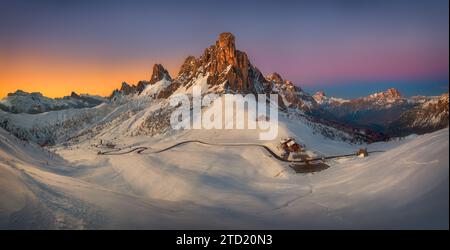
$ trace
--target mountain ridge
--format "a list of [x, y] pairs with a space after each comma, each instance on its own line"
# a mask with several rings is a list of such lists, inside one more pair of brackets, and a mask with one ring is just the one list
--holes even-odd
[[[18, 97], [16, 103], [0, 100], [0, 108], [8, 112], [40, 113], [60, 109], [93, 107], [104, 102], [111, 102], [117, 105], [125, 104], [130, 102], [130, 109], [128, 113], [138, 112], [139, 106], [152, 103], [154, 99], [166, 100], [175, 93], [190, 93], [193, 86], [201, 86], [203, 94], [209, 93], [222, 94], [230, 93], [249, 94], [278, 94], [278, 101], [279, 107], [282, 112], [292, 113], [299, 112], [315, 122], [340, 129], [349, 133], [361, 133], [366, 136], [370, 135], [369, 141], [375, 141], [386, 137], [379, 133], [392, 133], [396, 131], [392, 124], [403, 124], [397, 120], [403, 115], [403, 120], [411, 120], [412, 113], [408, 115], [407, 111], [418, 107], [422, 104], [433, 99], [432, 97], [421, 97], [409, 98], [403, 97], [399, 91], [394, 88], [349, 100], [327, 96], [323, 91], [312, 95], [306, 92], [300, 87], [275, 72], [265, 76], [251, 62], [246, 53], [237, 49], [234, 35], [228, 32], [220, 33], [214, 44], [206, 48], [199, 57], [187, 56], [176, 77], [172, 77], [162, 64], [154, 64], [149, 79], [140, 81], [135, 84], [130, 84], [123, 82], [120, 88], [114, 90], [108, 98], [96, 98], [86, 95], [79, 95], [74, 92], [68, 97], [52, 99], [45, 97], [39, 93], [27, 93], [20, 91], [7, 95], [10, 99]], [[163, 116], [151, 118], [161, 120], [167, 127], [167, 107]], [[436, 116], [443, 120], [436, 123], [449, 125], [445, 115]], [[146, 119], [142, 126], [154, 126], [152, 120]], [[426, 129], [420, 128], [420, 130], [429, 131]], [[60, 102], [64, 104], [53, 104]]]
[[342, 99], [333, 97], [329, 97], [322, 91], [316, 92], [313, 97], [319, 105], [321, 112], [317, 112], [316, 115], [329, 120], [362, 128], [369, 128], [387, 135], [390, 137], [402, 136], [414, 133], [418, 133], [431, 132], [448, 126], [448, 114], [445, 116], [445, 105], [439, 107], [441, 108], [428, 109], [428, 115], [431, 117], [440, 117], [432, 122], [422, 122], [422, 126], [412, 126], [414, 109], [418, 117], [424, 117], [423, 110], [426, 103], [432, 103], [441, 100], [442, 103], [448, 102], [448, 92], [438, 96], [433, 96], [429, 97], [425, 96], [403, 97], [399, 91], [394, 88], [390, 88], [385, 91], [378, 92], [365, 96], [352, 99]]
[[29, 93], [21, 90], [16, 91], [8, 94], [6, 98], [0, 100], [0, 109], [13, 113], [28, 113], [35, 114], [50, 111], [60, 110], [72, 108], [79, 109], [79, 108], [94, 107], [106, 101], [103, 97], [86, 94], [78, 94], [72, 91], [70, 95], [59, 98], [50, 98], [45, 96], [39, 92], [33, 92]]

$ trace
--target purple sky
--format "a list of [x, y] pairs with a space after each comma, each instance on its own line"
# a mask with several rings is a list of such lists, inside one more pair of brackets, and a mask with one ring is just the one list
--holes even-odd
[[[220, 32], [228, 31], [235, 34], [238, 49], [247, 52], [253, 64], [266, 74], [276, 71], [285, 78], [310, 91], [321, 89], [339, 96], [349, 97], [380, 90], [392, 84], [407, 94], [436, 94], [448, 90], [449, 69], [449, 0], [413, 1], [399, 0], [379, 1], [375, 0], [307, 1], [133, 1], [20, 1], [2, 1], [0, 7], [0, 64], [8, 64], [20, 55], [37, 54], [43, 63], [52, 58], [64, 58], [61, 64], [69, 61], [81, 64], [109, 67], [120, 72], [121, 66], [142, 64], [148, 71], [143, 71], [141, 79], [148, 79], [152, 63], [163, 62], [174, 75], [186, 55], [200, 55], [205, 48], [213, 43]], [[15, 83], [5, 82], [15, 78], [11, 76], [0, 81], [1, 88]], [[21, 63], [14, 63], [10, 71], [20, 72]], [[29, 83], [44, 80], [35, 78], [30, 73]], [[123, 81], [128, 79], [128, 69], [123, 71]], [[357, 86], [352, 89], [345, 86]]]

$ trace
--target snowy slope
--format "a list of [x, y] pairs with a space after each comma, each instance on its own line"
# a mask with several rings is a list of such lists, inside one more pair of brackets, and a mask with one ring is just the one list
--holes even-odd
[[[246, 229], [269, 228], [448, 228], [448, 183], [448, 128], [431, 134], [412, 137], [396, 142], [371, 144], [368, 149], [385, 149], [386, 153], [374, 154], [365, 159], [353, 158], [330, 161], [330, 169], [318, 173], [305, 175], [295, 174], [287, 165], [269, 157], [263, 149], [252, 147], [217, 147], [194, 144], [189, 144], [156, 155], [151, 153], [114, 156], [100, 156], [96, 154], [97, 149], [83, 143], [67, 147], [57, 147], [50, 149], [62, 158], [32, 145], [19, 141], [1, 129], [0, 151], [1, 191], [0, 198], [0, 228], [242, 228]], [[204, 140], [229, 141], [251, 141], [255, 131], [230, 130], [191, 130], [165, 137], [130, 137], [122, 141], [123, 146], [149, 145], [155, 149], [170, 145], [175, 141], [195, 138]], [[354, 151], [357, 146], [341, 142], [328, 147], [330, 140], [301, 131], [295, 131], [296, 135], [309, 144], [312, 150], [326, 153]], [[288, 126], [282, 129], [281, 134], [293, 132]]]

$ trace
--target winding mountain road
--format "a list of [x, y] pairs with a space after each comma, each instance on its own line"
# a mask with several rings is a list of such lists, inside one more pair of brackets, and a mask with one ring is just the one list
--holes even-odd
[[[291, 160], [281, 157], [270, 148], [266, 145], [250, 143], [211, 143], [198, 140], [186, 140], [188, 141], [183, 141], [175, 144], [171, 146], [161, 149], [149, 152], [149, 154], [156, 154], [164, 152], [183, 145], [191, 143], [195, 143], [212, 146], [233, 147], [237, 147], [250, 146], [263, 148], [265, 150], [272, 156], [278, 160], [283, 162], [294, 163], [305, 163], [330, 159], [346, 157], [356, 156], [356, 153], [350, 154], [335, 155], [327, 156], [297, 160]], [[152, 148], [149, 147], [142, 146], [140, 147], [133, 148], [127, 151], [120, 151], [123, 149], [119, 149], [103, 152], [99, 151], [98, 154], [101, 155], [122, 155], [129, 154], [135, 152], [138, 154], [142, 154], [146, 151]], [[385, 152], [383, 151], [370, 151], [369, 153]]]

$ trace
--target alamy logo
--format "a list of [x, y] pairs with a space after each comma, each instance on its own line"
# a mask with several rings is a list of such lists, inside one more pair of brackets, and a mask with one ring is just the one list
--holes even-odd
[[[206, 94], [202, 98], [201, 87], [194, 85], [191, 99], [189, 94], [176, 94], [170, 98], [170, 105], [177, 108], [171, 115], [170, 122], [173, 129], [259, 129], [259, 140], [272, 140], [276, 138], [278, 133], [278, 94], [270, 94], [270, 98], [265, 94], [260, 94], [256, 95], [250, 94], [244, 96], [239, 94], [225, 94], [220, 96], [216, 94]], [[205, 108], [202, 112], [202, 107], [207, 107]]]

